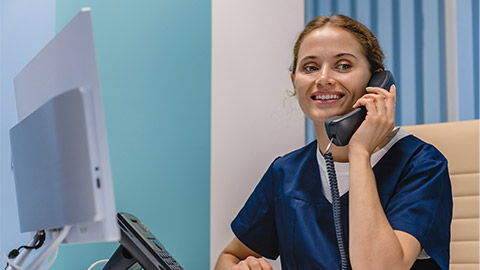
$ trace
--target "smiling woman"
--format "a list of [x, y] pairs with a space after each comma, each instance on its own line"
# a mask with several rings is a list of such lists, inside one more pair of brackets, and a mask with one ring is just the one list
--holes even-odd
[[299, 103], [305, 115], [319, 125], [324, 122], [332, 115], [342, 115], [351, 111], [354, 104], [365, 92], [365, 88], [370, 77], [369, 63], [360, 45], [350, 33], [335, 27], [326, 26], [312, 31], [304, 40], [298, 52], [298, 63], [292, 76], [292, 80], [295, 90], [298, 94]]
[[[366, 87], [373, 73], [384, 69], [383, 60], [384, 56], [375, 36], [362, 24], [346, 16], [336, 15], [332, 17], [318, 17], [311, 21], [300, 35], [294, 48], [294, 59], [291, 69], [291, 79], [301, 108], [305, 115], [313, 121], [317, 140], [302, 148], [275, 159], [231, 225], [235, 237], [220, 255], [215, 269], [272, 269], [263, 257], [273, 259], [280, 256], [283, 269], [337, 269], [351, 266], [356, 269], [447, 269], [449, 260], [450, 224], [452, 216], [452, 196], [446, 160], [438, 150], [401, 129], [394, 129], [396, 90], [394, 84], [388, 90], [377, 87]], [[324, 123], [330, 117], [347, 113], [360, 106], [365, 106], [368, 115], [345, 147], [333, 145], [330, 149], [337, 169], [338, 181], [343, 211], [341, 218], [348, 231], [347, 235], [350, 261], [341, 265], [340, 254], [333, 220], [332, 201], [323, 153], [330, 141], [325, 130]]]

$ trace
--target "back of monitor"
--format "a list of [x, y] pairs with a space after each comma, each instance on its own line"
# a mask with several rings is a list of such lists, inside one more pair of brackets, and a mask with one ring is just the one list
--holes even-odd
[[[37, 123], [25, 125], [25, 131], [36, 125], [38, 129], [45, 124], [64, 126], [55, 130], [55, 136], [63, 136], [70, 122], [64, 114], [52, 109], [58, 101], [54, 100], [67, 92], [73, 92], [67, 95], [80, 95], [83, 107], [83, 114], [79, 111], [72, 114], [75, 123], [85, 120], [85, 126], [74, 126], [79, 129], [77, 134], [78, 145], [73, 145], [58, 138], [49, 138], [50, 134], [45, 134], [44, 138], [48, 143], [37, 148], [24, 149], [26, 156], [29, 150], [44, 154], [48, 153], [48, 159], [40, 161], [54, 164], [54, 161], [64, 162], [69, 169], [59, 170], [45, 167], [45, 175], [56, 175], [48, 180], [49, 187], [34, 184], [35, 188], [44, 192], [30, 192], [41, 197], [36, 202], [45, 204], [53, 217], [52, 221], [41, 226], [57, 226], [61, 224], [60, 220], [74, 224], [63, 243], [95, 242], [100, 241], [118, 241], [120, 233], [117, 225], [106, 132], [95, 51], [90, 9], [82, 9], [26, 66], [14, 79], [19, 125], [34, 113], [45, 117]], [[60, 174], [71, 174], [89, 183], [82, 183], [78, 190], [90, 189], [91, 194], [81, 198], [73, 192], [77, 187], [68, 184], [60, 183]], [[27, 203], [19, 200], [19, 216], [23, 216], [26, 223], [21, 225], [23, 231], [36, 228], [40, 225], [20, 211], [28, 211], [27, 207], [21, 206]], [[34, 181], [30, 168], [24, 168], [25, 172], [20, 172], [18, 158], [14, 156], [15, 179], [25, 173], [30, 173], [29, 181]], [[27, 190], [27, 183], [20, 183], [25, 189], [17, 190], [17, 197], [30, 197], [18, 194]], [[81, 148], [85, 138], [88, 142], [88, 150]], [[74, 181], [73, 178], [62, 178], [66, 181]], [[67, 161], [63, 157], [78, 158]], [[41, 171], [42, 165], [35, 168]], [[20, 155], [15, 153], [12, 148], [12, 155]], [[25, 212], [34, 215], [33, 211]], [[86, 119], [76, 119], [82, 116]]]
[[77, 88], [59, 95], [49, 101], [25, 118], [10, 130], [10, 135], [12, 154], [12, 161], [14, 172], [21, 232], [37, 231], [38, 230], [60, 228], [66, 225], [86, 223], [101, 220], [103, 216], [103, 209], [96, 203], [101, 197], [94, 194], [96, 188], [91, 180], [101, 176], [95, 171], [95, 166], [90, 154], [88, 127], [83, 93]]

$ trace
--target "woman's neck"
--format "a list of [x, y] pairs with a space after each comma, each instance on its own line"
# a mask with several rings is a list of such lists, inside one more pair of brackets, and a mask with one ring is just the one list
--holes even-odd
[[[314, 125], [317, 141], [318, 146], [321, 153], [324, 154], [327, 147], [330, 142], [323, 123], [319, 124], [314, 124]], [[339, 162], [348, 162], [348, 146], [349, 145], [340, 147], [335, 145], [334, 146], [333, 142], [329, 150], [332, 154], [334, 161]]]

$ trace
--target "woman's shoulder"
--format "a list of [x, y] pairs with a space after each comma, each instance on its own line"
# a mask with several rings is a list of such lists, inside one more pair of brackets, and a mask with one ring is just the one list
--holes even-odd
[[433, 145], [411, 134], [406, 133], [398, 140], [392, 144], [390, 148], [378, 162], [374, 167], [375, 172], [378, 174], [407, 174], [410, 172], [415, 172], [428, 170], [434, 168], [443, 170], [448, 168], [448, 162], [444, 155]]
[[444, 155], [433, 145], [412, 134], [407, 134], [409, 135], [403, 137], [402, 139], [395, 143], [391, 150], [398, 153], [403, 155], [408, 156], [412, 159], [425, 159], [441, 161], [447, 161]]
[[276, 166], [288, 165], [295, 164], [300, 162], [304, 162], [311, 159], [312, 157], [316, 157], [317, 141], [315, 140], [310, 143], [302, 147], [292, 151], [284, 155], [278, 157], [274, 162]]

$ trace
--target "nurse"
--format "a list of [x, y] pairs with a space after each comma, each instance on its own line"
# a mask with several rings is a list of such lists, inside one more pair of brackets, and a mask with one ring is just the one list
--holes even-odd
[[452, 194], [446, 159], [432, 146], [394, 126], [396, 90], [394, 84], [389, 90], [376, 87], [366, 88], [368, 82], [373, 73], [384, 69], [383, 61], [384, 56], [376, 38], [366, 27], [353, 19], [342, 15], [336, 15], [331, 17], [318, 17], [309, 22], [299, 37], [294, 47], [294, 58], [291, 68], [291, 77], [295, 93], [303, 113], [313, 121], [317, 141], [274, 160], [245, 204], [231, 224], [235, 237], [220, 255], [215, 269], [272, 269], [265, 258], [274, 259], [280, 256], [283, 269], [340, 269], [341, 261], [334, 226], [330, 191], [323, 154], [330, 141], [324, 127], [325, 121], [332, 116], [345, 114], [360, 106], [365, 106], [367, 110], [366, 119], [352, 137], [348, 145], [343, 147], [333, 145], [329, 150], [333, 155], [341, 198], [342, 216], [351, 268], [356, 270], [361, 269], [449, 269], [450, 224], [452, 217]]

